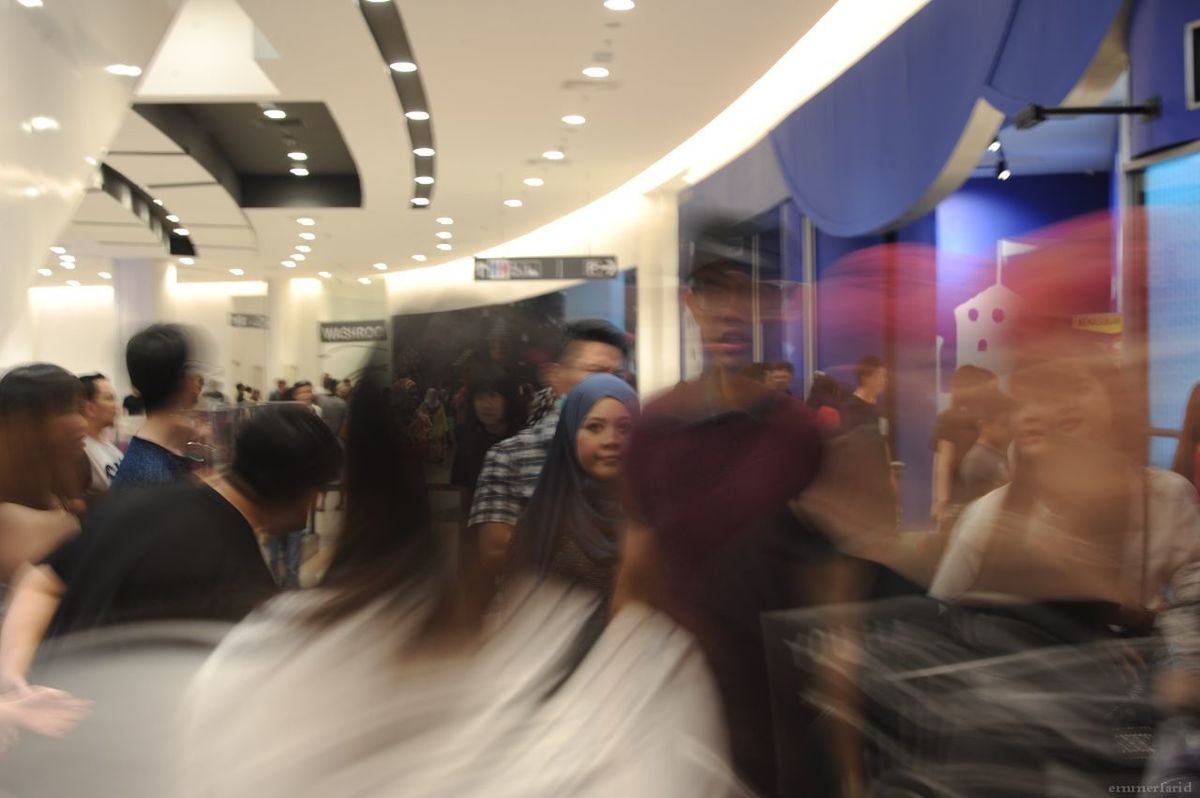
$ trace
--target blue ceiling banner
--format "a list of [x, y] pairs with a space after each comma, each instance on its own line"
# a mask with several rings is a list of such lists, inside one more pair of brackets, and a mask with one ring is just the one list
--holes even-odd
[[1136, 157], [1200, 139], [1200, 86], [1196, 86], [1197, 53], [1193, 52], [1189, 63], [1189, 52], [1200, 43], [1195, 41], [1195, 30], [1200, 30], [1200, 4], [1194, 0], [1142, 0], [1135, 7], [1131, 21], [1129, 47], [1131, 95], [1135, 103], [1158, 95], [1162, 102], [1162, 116], [1149, 122], [1135, 120], [1132, 127], [1131, 156]]
[[[989, 0], [985, 3], [934, 0], [838, 79], [787, 118], [769, 135], [795, 203], [825, 232], [840, 236], [856, 236], [887, 230], [904, 223], [955, 189], [970, 172], [962, 167], [964, 153], [973, 166], [982, 150], [972, 152], [977, 141], [964, 139], [970, 127], [973, 137], [990, 136], [1002, 118], [1030, 103], [1058, 104], [1083, 76], [1121, 9], [1121, 0]], [[953, 159], [962, 174], [946, 174]]]

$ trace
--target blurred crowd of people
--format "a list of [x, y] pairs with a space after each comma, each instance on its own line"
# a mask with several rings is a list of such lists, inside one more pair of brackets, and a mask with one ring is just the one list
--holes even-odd
[[[499, 362], [473, 361], [441, 384], [423, 384], [421, 375], [366, 372], [358, 381], [279, 382], [266, 403], [242, 384], [232, 402], [204, 380], [188, 330], [157, 324], [130, 339], [125, 361], [144, 423], [122, 452], [108, 435], [119, 410], [111, 381], [41, 363], [11, 370], [0, 381], [0, 574], [10, 593], [0, 638], [0, 742], [11, 743], [17, 730], [65, 737], [43, 752], [62, 769], [95, 767], [68, 742], [86, 738], [90, 697], [38, 685], [40, 671], [72, 636], [157, 622], [220, 622], [233, 626], [186, 684], [156, 705], [177, 745], [147, 755], [171, 760], [171, 793], [196, 796], [403, 795], [639, 796], [1086, 795], [1145, 785], [1190, 785], [1198, 776], [1200, 519], [1196, 493], [1200, 400], [1192, 397], [1174, 473], [1148, 467], [1128, 375], [1108, 354], [1038, 342], [1007, 376], [963, 365], [932, 434], [931, 519], [920, 529], [901, 528], [885, 360], [867, 353], [855, 365], [853, 387], [817, 372], [802, 402], [792, 364], [750, 362], [754, 283], [745, 264], [724, 256], [696, 257], [685, 300], [706, 349], [706, 371], [643, 404], [628, 378], [629, 336], [602, 320], [569, 323], [538, 387], [518, 383]], [[305, 533], [330, 490], [338, 492], [339, 530], [324, 572], [299, 591]], [[458, 493], [459, 523], [452, 534], [435, 522], [427, 487], [435, 468]], [[215, 424], [198, 429], [195, 409], [205, 401], [234, 410], [227, 454]]]

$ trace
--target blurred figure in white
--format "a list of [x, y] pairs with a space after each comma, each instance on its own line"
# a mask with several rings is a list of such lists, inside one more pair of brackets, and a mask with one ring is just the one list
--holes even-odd
[[117, 411], [116, 394], [110, 381], [101, 373], [92, 373], [79, 378], [83, 385], [83, 414], [88, 426], [88, 432], [83, 444], [91, 469], [91, 479], [87, 492], [92, 498], [107, 493], [124, 455], [109, 439], [108, 432], [114, 425]]

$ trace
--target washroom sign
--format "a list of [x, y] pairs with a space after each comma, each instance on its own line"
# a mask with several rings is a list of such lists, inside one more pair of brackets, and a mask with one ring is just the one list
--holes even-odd
[[325, 343], [350, 343], [384, 341], [388, 339], [386, 322], [382, 320], [371, 320], [369, 321], [335, 322], [324, 322], [320, 324], [320, 342]]

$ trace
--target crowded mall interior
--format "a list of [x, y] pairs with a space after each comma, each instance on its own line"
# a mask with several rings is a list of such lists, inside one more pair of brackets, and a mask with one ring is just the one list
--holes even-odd
[[1200, 8], [1195, 0], [231, 0], [0, 0], [0, 460], [0, 795], [4, 798], [460, 798], [1033, 798], [1193, 792], [1200, 776]]

